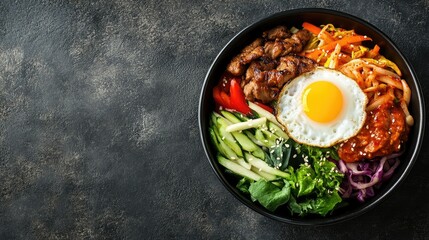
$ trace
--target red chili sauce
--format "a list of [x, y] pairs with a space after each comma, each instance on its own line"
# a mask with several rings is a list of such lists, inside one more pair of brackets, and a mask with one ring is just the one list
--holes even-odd
[[339, 157], [346, 162], [353, 162], [365, 159], [371, 159], [375, 157], [388, 155], [401, 150], [402, 144], [407, 140], [409, 129], [405, 121], [405, 115], [399, 105], [392, 101], [383, 104], [371, 111], [367, 112], [367, 117], [364, 126], [357, 135], [340, 144], [338, 151]]

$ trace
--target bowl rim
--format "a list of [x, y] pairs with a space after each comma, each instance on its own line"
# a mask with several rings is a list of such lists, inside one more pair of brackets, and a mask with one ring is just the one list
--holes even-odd
[[[424, 119], [425, 115], [425, 104], [422, 92], [422, 88], [415, 72], [409, 61], [390, 38], [375, 26], [364, 20], [351, 14], [335, 10], [323, 8], [297, 8], [282, 11], [263, 17], [249, 24], [237, 33], [224, 45], [215, 58], [209, 68], [205, 77], [200, 93], [198, 113], [198, 119], [200, 136], [204, 151], [213, 171], [226, 189], [237, 199], [249, 208], [262, 215], [281, 222], [298, 225], [328, 225], [345, 221], [359, 216], [367, 212], [386, 199], [403, 181], [407, 177], [418, 158], [423, 140], [425, 125]], [[419, 118], [416, 122], [420, 123], [418, 126], [414, 125], [413, 128], [417, 127], [416, 146], [410, 149], [412, 152], [411, 157], [404, 170], [393, 184], [373, 201], [356, 211], [338, 216], [330, 216], [323, 218], [308, 219], [304, 218], [301, 220], [282, 217], [257, 207], [248, 199], [244, 199], [240, 194], [236, 188], [232, 187], [225, 177], [220, 172], [220, 167], [215, 164], [214, 156], [211, 156], [209, 148], [210, 142], [204, 128], [203, 120], [205, 122], [204, 109], [204, 101], [207, 96], [208, 86], [213, 70], [233, 42], [247, 32], [260, 26], [263, 22], [280, 17], [285, 17], [285, 15], [303, 14], [310, 13], [325, 14], [347, 18], [375, 32], [385, 40], [388, 44], [392, 46], [394, 51], [403, 61], [410, 74], [408, 81], [412, 81], [416, 88], [414, 93], [417, 98]]]

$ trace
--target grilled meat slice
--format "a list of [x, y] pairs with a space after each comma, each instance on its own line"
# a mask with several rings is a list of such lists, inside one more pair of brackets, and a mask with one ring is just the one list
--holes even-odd
[[258, 100], [266, 103], [275, 100], [280, 89], [291, 79], [301, 74], [312, 70], [317, 67], [317, 63], [311, 59], [297, 55], [287, 55], [287, 56], [280, 58], [280, 62], [276, 69], [263, 69], [258, 67], [262, 66], [256, 62], [252, 62], [246, 73], [246, 83], [244, 86], [246, 99], [251, 100]]
[[311, 38], [312, 34], [306, 30], [300, 30], [293, 34], [284, 26], [278, 26], [263, 33], [262, 38], [258, 38], [246, 47], [237, 55], [232, 60], [227, 67], [227, 71], [235, 76], [240, 76], [242, 80], [241, 85], [247, 99], [252, 101], [257, 100], [266, 103], [275, 100], [280, 89], [291, 79], [303, 73], [314, 69], [317, 65], [314, 61], [305, 57], [292, 54], [301, 52], [303, 48]]
[[303, 29], [298, 31], [294, 34], [293, 34], [291, 38], [294, 42], [293, 48], [292, 52], [297, 53], [302, 51], [304, 46], [306, 45], [311, 38], [312, 37], [312, 33], [305, 29]]
[[266, 71], [271, 70], [276, 68], [278, 64], [277, 61], [273, 61], [273, 60], [267, 57], [261, 57], [260, 59], [253, 61], [252, 61], [247, 69], [245, 74], [244, 81], [241, 82], [242, 86], [242, 87], [254, 78], [254, 73], [255, 69], [257, 69], [261, 71]]
[[275, 59], [281, 56], [284, 56], [290, 53], [297, 53], [301, 52], [303, 48], [308, 42], [311, 38], [312, 34], [307, 30], [303, 29], [298, 31], [289, 38], [282, 39], [278, 39], [278, 38], [273, 41], [267, 41], [264, 46], [264, 50], [265, 54], [269, 56], [273, 59]]
[[253, 42], [242, 50], [240, 54], [236, 55], [228, 65], [227, 67], [227, 71], [236, 76], [240, 76], [241, 75], [245, 72], [246, 68], [246, 64], [250, 63], [253, 60], [258, 58], [262, 56], [264, 52], [262, 45], [263, 41], [260, 37]]
[[313, 60], [309, 58], [303, 56], [291, 54], [284, 57], [280, 58], [280, 62], [276, 69], [276, 70], [280, 71], [284, 71], [286, 70], [290, 72], [293, 72], [295, 75], [299, 75], [306, 72], [313, 70], [317, 65], [317, 63]]
[[264, 51], [266, 55], [273, 59], [275, 59], [277, 58], [285, 52], [284, 43], [282, 40], [277, 39], [274, 41], [269, 41], [265, 43], [264, 47]]
[[274, 28], [267, 31], [263, 32], [263, 37], [269, 40], [283, 39], [291, 37], [292, 34], [290, 32], [285, 26], [278, 26]]
[[275, 98], [278, 94], [279, 90], [274, 88], [270, 87], [265, 79], [266, 78], [265, 71], [261, 71], [258, 69], [254, 69], [254, 71], [253, 75], [254, 75], [253, 79], [244, 86], [243, 90], [247, 100], [253, 101], [258, 100], [266, 103], [271, 101], [275, 99]]

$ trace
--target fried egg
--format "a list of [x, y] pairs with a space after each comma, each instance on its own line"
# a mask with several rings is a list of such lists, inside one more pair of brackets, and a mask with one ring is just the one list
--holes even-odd
[[368, 100], [365, 94], [354, 80], [344, 75], [340, 72], [322, 67], [319, 67], [314, 70], [300, 75], [284, 86], [279, 95], [277, 106], [277, 119], [285, 128], [289, 136], [297, 142], [313, 146], [324, 147], [329, 147], [356, 135], [364, 124], [366, 117], [365, 107], [366, 107]]

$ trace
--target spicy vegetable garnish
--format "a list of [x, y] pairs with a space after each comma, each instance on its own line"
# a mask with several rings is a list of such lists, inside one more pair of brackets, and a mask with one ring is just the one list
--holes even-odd
[[[212, 113], [209, 132], [213, 143], [218, 152], [217, 160], [231, 173], [241, 177], [236, 187], [270, 211], [287, 208], [291, 213], [301, 216], [312, 214], [325, 216], [335, 210], [341, 202], [347, 199], [356, 199], [362, 202], [376, 194], [378, 187], [390, 178], [399, 164], [413, 119], [408, 109], [411, 97], [411, 91], [396, 64], [381, 55], [382, 50], [376, 43], [372, 48], [364, 45], [373, 42], [370, 37], [358, 34], [353, 30], [337, 28], [331, 24], [317, 26], [304, 21], [301, 29], [279, 26], [265, 32], [232, 59], [220, 80], [213, 90], [213, 95], [216, 105], [216, 111]], [[317, 66], [327, 69], [332, 69], [354, 81], [358, 91], [367, 98], [362, 107], [367, 119], [352, 136], [341, 138], [341, 142], [319, 147], [310, 144], [316, 136], [307, 132], [308, 142], [298, 142], [289, 137], [290, 126], [275, 117], [286, 106], [280, 106], [279, 92], [295, 98], [294, 94], [288, 92], [288, 86], [291, 80], [299, 76], [310, 76]], [[311, 89], [303, 91], [304, 96], [298, 93], [295, 114], [307, 119], [315, 124], [341, 135], [342, 130], [330, 127], [334, 121], [348, 121], [344, 115], [351, 114], [344, 110], [350, 95], [351, 88], [340, 88], [335, 82], [328, 79], [319, 79], [316, 75], [315, 80], [294, 82], [304, 85], [298, 89]], [[328, 111], [322, 121], [312, 113], [312, 103], [316, 104], [314, 109], [319, 111], [323, 102], [335, 102], [338, 107], [336, 111]], [[339, 88], [342, 93], [324, 97], [323, 91], [313, 88], [327, 84], [333, 84], [332, 88]], [[301, 126], [299, 131], [308, 131], [307, 120], [294, 123]], [[319, 102], [309, 94], [313, 89], [318, 98], [336, 98]], [[305, 112], [299, 110], [302, 104], [306, 106]], [[325, 84], [318, 84], [321, 80]]]

